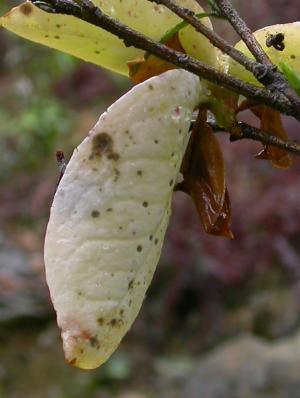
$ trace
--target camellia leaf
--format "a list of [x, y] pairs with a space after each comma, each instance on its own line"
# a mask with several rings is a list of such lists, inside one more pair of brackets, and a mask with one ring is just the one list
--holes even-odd
[[[23, 37], [59, 50], [125, 75], [128, 75], [127, 61], [131, 60], [143, 55], [143, 51], [130, 47], [126, 47], [122, 40], [104, 30], [71, 16], [59, 14], [47, 13], [34, 6], [29, 0], [0, 17], [0, 25], [9, 30]], [[165, 7], [145, 0], [128, 0], [124, 1], [114, 0], [95, 0], [94, 4], [100, 7], [103, 12], [136, 30], [158, 41], [162, 38], [166, 31], [180, 22], [180, 18]], [[196, 32], [194, 28], [189, 26], [179, 31], [180, 43], [187, 53], [212, 65], [216, 62], [215, 49], [204, 36]], [[200, 13], [204, 10], [193, 0], [176, 0], [179, 5], [189, 8], [196, 13]], [[205, 17], [202, 22], [211, 27], [209, 19]]]
[[206, 122], [206, 111], [200, 111], [196, 122], [186, 151], [181, 170], [184, 180], [176, 188], [188, 193], [192, 198], [196, 206], [202, 224], [206, 232], [211, 234], [224, 236], [232, 238], [233, 236], [230, 229], [231, 215], [230, 203], [225, 181], [225, 169], [223, 156], [218, 142], [211, 128]]
[[162, 74], [136, 86], [115, 103], [102, 115], [94, 128], [74, 152], [55, 194], [45, 240], [45, 263], [47, 280], [62, 336], [66, 359], [70, 364], [86, 369], [92, 369], [106, 361], [115, 350], [137, 316], [158, 261], [171, 210], [171, 197], [182, 160], [193, 110], [200, 103], [207, 100], [198, 77], [188, 72], [176, 69]]
[[[262, 105], [251, 108], [252, 112], [260, 119], [261, 123], [260, 127], [263, 132], [271, 134], [283, 140], [287, 140], [288, 136], [283, 126], [280, 113], [272, 108]], [[270, 160], [273, 166], [279, 168], [286, 169], [290, 167], [292, 163], [292, 159], [288, 152], [283, 149], [276, 147], [272, 145], [265, 145], [263, 150], [257, 155], [257, 158], [262, 159]]]
[[[300, 30], [300, 22], [292, 22], [294, 23], [281, 24], [265, 27], [255, 32], [254, 35], [262, 47], [274, 64], [279, 66], [283, 62], [288, 64], [295, 73], [300, 74], [300, 48], [299, 44]], [[234, 76], [240, 79], [253, 84], [260, 85], [253, 75], [235, 61], [230, 58], [229, 65], [229, 73]], [[269, 37], [274, 36], [279, 34], [283, 35], [283, 39], [282, 43], [283, 47], [279, 50], [277, 46], [269, 46], [267, 42]], [[241, 51], [246, 55], [251, 58], [253, 57], [243, 41], [241, 41], [236, 44], [235, 48]]]

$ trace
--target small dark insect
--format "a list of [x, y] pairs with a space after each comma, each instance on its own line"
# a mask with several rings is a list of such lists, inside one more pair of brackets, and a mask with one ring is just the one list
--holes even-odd
[[64, 174], [66, 167], [67, 164], [66, 163], [64, 155], [64, 152], [60, 150], [59, 149], [56, 153], [56, 158], [58, 163], [59, 171], [59, 177], [57, 182], [57, 186], [58, 186]]
[[269, 34], [266, 39], [266, 46], [269, 47], [273, 47], [277, 50], [279, 51], [283, 51], [285, 49], [284, 38], [285, 38], [283, 33], [277, 33], [275, 34]]

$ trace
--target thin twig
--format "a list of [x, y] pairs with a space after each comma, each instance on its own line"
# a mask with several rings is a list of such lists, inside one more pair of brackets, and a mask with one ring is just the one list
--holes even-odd
[[290, 102], [285, 96], [278, 92], [271, 92], [265, 89], [249, 84], [219, 71], [185, 54], [171, 49], [165, 45], [157, 42], [130, 28], [119, 21], [112, 18], [105, 14], [89, 0], [77, 0], [81, 7], [79, 7], [72, 2], [64, 0], [44, 0], [44, 2], [50, 5], [55, 12], [65, 14], [72, 15], [94, 25], [104, 29], [122, 39], [126, 46], [133, 46], [148, 52], [177, 66], [193, 73], [218, 85], [226, 88], [253, 100], [270, 106], [285, 114], [292, 116], [300, 121], [300, 113], [296, 111]]
[[234, 29], [244, 42], [252, 54], [259, 63], [263, 64], [272, 68], [274, 66], [271, 61], [258, 42], [250, 29], [244, 21], [233, 7], [229, 0], [215, 0], [215, 1], [224, 17], [228, 20]]
[[[238, 122], [234, 129], [238, 129], [239, 134], [233, 134], [231, 137], [231, 141], [235, 141], [245, 139], [250, 139], [268, 145], [272, 145], [278, 147], [296, 155], [300, 156], [300, 143], [296, 141], [287, 140], [283, 140], [273, 135], [263, 132], [260, 130], [243, 122]], [[209, 121], [210, 126], [214, 129], [215, 132], [228, 132], [228, 131], [220, 127], [213, 121]]]
[[189, 9], [179, 6], [172, 0], [148, 0], [148, 1], [163, 5], [187, 22], [203, 35], [210, 41], [212, 45], [218, 48], [229, 56], [237, 62], [242, 65], [256, 77], [259, 82], [261, 77], [263, 77], [265, 73], [265, 69], [264, 65], [253, 60], [244, 55], [242, 52], [236, 49], [222, 37], [217, 33], [208, 27], [199, 19], [197, 17], [195, 13]]

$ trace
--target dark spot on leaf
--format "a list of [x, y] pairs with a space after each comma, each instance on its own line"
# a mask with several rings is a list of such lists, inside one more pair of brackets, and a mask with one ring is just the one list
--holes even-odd
[[100, 326], [104, 324], [104, 319], [105, 318], [101, 317], [97, 319], [97, 322]]
[[95, 156], [100, 157], [104, 154], [106, 154], [108, 159], [116, 161], [120, 158], [119, 154], [115, 153], [113, 150], [113, 141], [110, 135], [104, 132], [105, 133], [100, 133], [94, 136], [93, 140], [92, 141], [92, 151], [90, 156], [89, 159], [93, 159]]
[[118, 159], [119, 161], [120, 155], [117, 153], [113, 152], [107, 155], [108, 159], [117, 161]]
[[172, 180], [174, 179], [170, 180], [169, 185], [170, 186], [172, 186], [174, 181]]
[[33, 10], [31, 4], [26, 3], [24, 4], [20, 7], [20, 11], [25, 15], [28, 16], [26, 15], [30, 15]]
[[90, 345], [94, 348], [100, 349], [98, 348], [100, 348], [100, 344], [98, 339], [97, 336], [94, 336], [90, 338]]
[[132, 305], [132, 300], [130, 299], [128, 303], [129, 307]]
[[78, 358], [74, 358], [70, 361], [68, 362], [72, 365], [74, 365], [76, 363], [77, 359]]
[[121, 325], [123, 323], [122, 319], [118, 319], [114, 318], [112, 319], [111, 319], [110, 323], [109, 321], [110, 326], [114, 327], [117, 326]]
[[92, 144], [92, 154], [96, 156], [100, 156], [105, 153], [110, 152], [112, 152], [113, 146], [113, 141], [109, 134], [105, 133], [99, 133], [93, 137]]
[[56, 24], [56, 26], [58, 29], [62, 26], [60, 24]]
[[296, 59], [296, 56], [293, 54], [291, 54], [290, 57], [292, 59]]
[[128, 290], [132, 289], [133, 288], [134, 280], [133, 278], [131, 281], [130, 279], [130, 282], [128, 284]]
[[137, 173], [139, 176], [142, 176], [142, 170], [138, 170]]
[[150, 241], [152, 241], [153, 237], [153, 235], [150, 235], [149, 238]]
[[148, 202], [144, 201], [143, 203], [143, 207], [146, 207], [144, 208], [148, 207]]
[[96, 218], [100, 216], [100, 212], [98, 210], [94, 210], [91, 212], [91, 216], [94, 218]]
[[149, 84], [148, 87], [150, 90], [153, 90], [154, 88], [152, 84]]
[[56, 35], [53, 37], [56, 39], [60, 39], [60, 36]]
[[138, 244], [137, 249], [138, 252], [142, 252], [142, 247], [143, 246], [139, 245]]
[[124, 313], [124, 309], [121, 309], [119, 312], [119, 313], [121, 317]]
[[157, 144], [159, 143], [159, 140], [155, 139], [157, 140], [154, 140], [154, 143]]
[[156, 246], [158, 243], [158, 239], [156, 238], [154, 242]]
[[108, 208], [107, 210], [106, 208], [106, 212], [112, 212], [114, 210], [112, 208]]
[[95, 53], [96, 54], [100, 54], [100, 51], [96, 50]]

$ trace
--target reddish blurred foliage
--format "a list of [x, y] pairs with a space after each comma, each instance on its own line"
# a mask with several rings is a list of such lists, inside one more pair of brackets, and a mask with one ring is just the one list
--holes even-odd
[[114, 98], [119, 97], [120, 90], [111, 77], [109, 73], [102, 69], [90, 64], [82, 64], [73, 71], [70, 75], [64, 77], [56, 83], [54, 90], [58, 96], [68, 102], [73, 106], [79, 107], [85, 107], [89, 105], [94, 101], [99, 101], [103, 97], [106, 101], [108, 96]]

